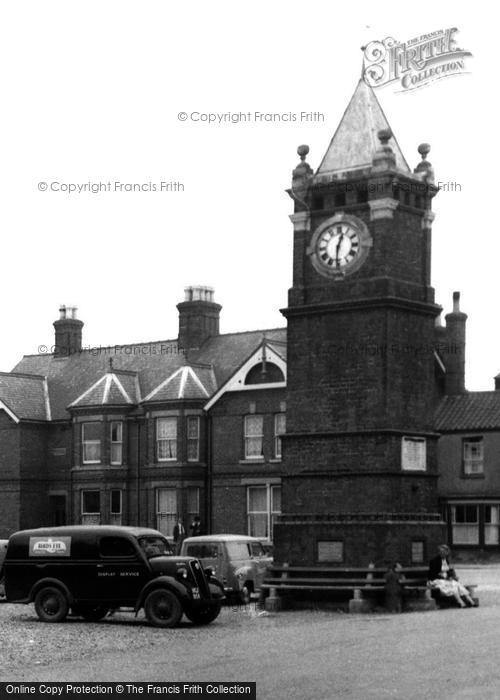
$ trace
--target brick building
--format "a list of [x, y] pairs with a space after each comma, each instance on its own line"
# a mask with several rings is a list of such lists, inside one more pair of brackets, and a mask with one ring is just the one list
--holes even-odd
[[496, 447], [500, 440], [500, 391], [467, 393], [464, 386], [465, 314], [460, 311], [458, 293], [442, 327], [430, 280], [432, 200], [437, 193], [425, 143], [419, 149], [421, 160], [413, 171], [408, 166], [373, 91], [361, 80], [316, 173], [306, 163], [307, 147], [300, 147], [289, 193], [293, 201], [293, 282], [285, 315], [288, 327], [220, 335], [220, 307], [209, 287], [187, 287], [185, 300], [178, 304], [179, 328], [176, 339], [136, 345], [90, 349], [82, 346], [82, 324], [73, 308], [62, 307], [55, 328], [54, 354], [24, 356], [11, 373], [0, 373], [0, 538], [22, 528], [65, 523], [116, 523], [154, 526], [170, 536], [178, 516], [187, 524], [198, 513], [208, 532], [243, 532], [271, 538], [274, 529], [279, 556], [295, 562], [363, 563], [392, 556], [404, 562], [420, 562], [448, 532], [451, 543], [466, 548], [494, 549], [499, 543], [500, 475]]
[[76, 318], [76, 309], [62, 307], [55, 328], [54, 354], [25, 356], [11, 373], [0, 373], [0, 532], [3, 538], [18, 529], [46, 524], [85, 523], [141, 524], [156, 527], [171, 537], [177, 516], [187, 524], [199, 513], [206, 530], [248, 532], [269, 538], [273, 514], [280, 511], [281, 435], [285, 429], [286, 330], [278, 329], [219, 335], [220, 306], [213, 301], [213, 290], [203, 287], [186, 288], [186, 299], [179, 304], [179, 335], [173, 340], [106, 348], [82, 347], [82, 321]]

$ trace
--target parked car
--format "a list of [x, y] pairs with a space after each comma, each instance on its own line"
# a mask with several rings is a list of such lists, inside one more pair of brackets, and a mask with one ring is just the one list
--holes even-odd
[[235, 598], [243, 602], [249, 602], [252, 593], [259, 592], [267, 568], [272, 562], [272, 557], [267, 555], [259, 539], [245, 535], [217, 534], [187, 538], [183, 541], [181, 555], [199, 558], [205, 567], [212, 567], [214, 573], [224, 586], [224, 592], [228, 598]]
[[2, 571], [3, 565], [3, 561], [4, 561], [7, 548], [8, 540], [2, 538], [0, 541], [0, 598], [5, 596], [4, 580], [3, 569]]
[[39, 619], [45, 622], [63, 621], [69, 612], [88, 620], [101, 620], [111, 609], [124, 608], [137, 613], [142, 607], [149, 622], [157, 627], [173, 627], [178, 624], [183, 614], [195, 624], [208, 624], [218, 616], [224, 596], [222, 584], [209, 572], [205, 571], [198, 558], [174, 556], [167, 540], [159, 531], [145, 528], [102, 526], [67, 526], [20, 531], [10, 537], [4, 564], [6, 602], [27, 604], [33, 602]]

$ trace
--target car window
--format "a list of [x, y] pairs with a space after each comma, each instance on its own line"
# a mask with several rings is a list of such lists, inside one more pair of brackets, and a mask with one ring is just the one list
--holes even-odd
[[154, 535], [152, 536], [144, 536], [139, 539], [139, 543], [142, 549], [148, 558], [165, 555], [172, 555], [173, 553], [167, 540], [163, 538]]
[[254, 543], [250, 543], [250, 547], [252, 556], [257, 557], [265, 556], [265, 551], [261, 543], [260, 542], [256, 542]]
[[99, 551], [101, 556], [106, 557], [114, 557], [133, 556], [136, 552], [135, 548], [132, 542], [126, 538], [117, 536], [107, 536], [101, 538], [99, 544]]
[[227, 542], [226, 545], [228, 553], [230, 559], [247, 559], [250, 557], [250, 553], [249, 544], [245, 542]]
[[187, 555], [202, 559], [205, 558], [217, 558], [218, 554], [218, 543], [197, 543], [195, 544], [189, 544], [187, 547]]

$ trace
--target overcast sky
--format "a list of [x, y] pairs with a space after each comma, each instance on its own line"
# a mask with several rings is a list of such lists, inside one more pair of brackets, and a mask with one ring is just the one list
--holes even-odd
[[[336, 4], [330, 1], [181, 2], [109, 0], [19, 2], [2, 4], [0, 30], [2, 110], [1, 114], [2, 270], [0, 370], [10, 370], [23, 354], [37, 353], [39, 345], [50, 346], [60, 303], [77, 305], [84, 325], [84, 344], [92, 346], [175, 338], [177, 334], [177, 305], [186, 284], [211, 284], [222, 307], [221, 332], [285, 326], [279, 309], [285, 306], [291, 279], [292, 235], [292, 202], [286, 194], [300, 143], [310, 144], [310, 165], [317, 167], [359, 79], [363, 44], [390, 36], [403, 41], [441, 29], [458, 27], [458, 45], [474, 54], [466, 62], [468, 74], [446, 78], [413, 92], [397, 92], [391, 85], [376, 92], [410, 167], [418, 163], [417, 145], [426, 140], [433, 146], [429, 156], [439, 181], [459, 183], [461, 190], [442, 192], [434, 199], [433, 280], [438, 302], [449, 312], [453, 290], [462, 291], [462, 308], [468, 315], [467, 388], [489, 390], [500, 367], [500, 334], [497, 329], [500, 282], [500, 233], [497, 219], [498, 109], [492, 99], [497, 93], [497, 23], [488, 20], [479, 3], [423, 3], [415, 11], [401, 2]], [[178, 113], [324, 113], [324, 121], [212, 123], [179, 120]], [[181, 183], [185, 191], [69, 193], [53, 189], [88, 183], [146, 184]]]

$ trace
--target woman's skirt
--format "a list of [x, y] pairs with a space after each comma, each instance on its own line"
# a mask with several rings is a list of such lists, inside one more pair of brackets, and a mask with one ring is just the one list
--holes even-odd
[[460, 582], [453, 579], [443, 579], [439, 578], [432, 581], [430, 581], [430, 587], [435, 590], [439, 590], [443, 596], [454, 596], [458, 593], [461, 596], [468, 595], [468, 591]]

